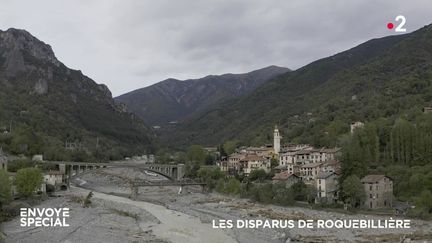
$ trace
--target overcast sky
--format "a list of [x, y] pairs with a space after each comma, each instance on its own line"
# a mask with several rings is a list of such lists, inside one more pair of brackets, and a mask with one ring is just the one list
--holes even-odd
[[58, 59], [70, 68], [78, 69], [97, 82], [107, 84], [115, 96], [139, 88], [147, 86], [170, 77], [181, 79], [198, 78], [209, 74], [238, 73], [247, 72], [270, 65], [277, 65], [296, 69], [313, 61], [350, 48], [372, 38], [396, 34], [385, 27], [388, 22], [395, 22], [394, 18], [401, 13], [407, 20], [406, 26], [408, 33], [432, 22], [432, 1], [428, 0], [409, 1], [405, 0], [372, 1], [358, 0], [282, 0], [278, 1], [266, 0], [193, 0], [50, 0], [0, 0], [0, 29], [5, 30], [11, 27], [25, 29], [41, 40], [51, 45]]

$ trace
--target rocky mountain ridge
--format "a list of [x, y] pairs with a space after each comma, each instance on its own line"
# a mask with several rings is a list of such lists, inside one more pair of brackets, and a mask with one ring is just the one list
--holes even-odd
[[145, 88], [140, 89], [127, 93], [115, 98], [120, 102], [125, 103], [129, 110], [137, 114], [150, 124], [155, 125], [164, 124], [171, 121], [176, 121], [185, 119], [197, 112], [211, 108], [215, 104], [248, 94], [269, 80], [277, 76], [290, 71], [288, 68], [273, 66], [264, 68], [247, 73], [237, 74], [210, 75], [202, 78], [185, 80], [169, 79], [160, 82]]

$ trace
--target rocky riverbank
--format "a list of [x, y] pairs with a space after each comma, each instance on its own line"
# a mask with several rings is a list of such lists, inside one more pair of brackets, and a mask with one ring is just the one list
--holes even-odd
[[[413, 242], [432, 242], [432, 222], [417, 220], [411, 220], [411, 229], [309, 229], [296, 227], [288, 229], [248, 228], [216, 229], [212, 228], [213, 220], [250, 220], [259, 219], [263, 220], [282, 219], [302, 220], [307, 219], [317, 220], [322, 219], [340, 220], [345, 219], [360, 219], [379, 220], [390, 219], [386, 216], [364, 215], [356, 215], [316, 210], [303, 207], [283, 207], [258, 204], [245, 199], [234, 198], [214, 193], [202, 193], [200, 187], [194, 186], [184, 188], [183, 192], [180, 196], [176, 187], [141, 187], [136, 201], [128, 199], [130, 188], [126, 182], [128, 178], [142, 178], [150, 180], [161, 180], [162, 178], [152, 177], [142, 172], [118, 168], [116, 169], [105, 169], [81, 175], [74, 183], [84, 188], [74, 188], [62, 197], [49, 200], [40, 206], [45, 207], [66, 205], [72, 208], [71, 219], [74, 226], [64, 232], [49, 228], [43, 229], [22, 229], [16, 226], [17, 222], [13, 221], [6, 223], [3, 228], [7, 236], [7, 242], [48, 242], [51, 238], [55, 242], [161, 242], [223, 242], [400, 242], [409, 239]], [[68, 201], [68, 197], [75, 194], [85, 194], [90, 189], [101, 193], [95, 193], [92, 206], [88, 208], [81, 208], [79, 204]]]

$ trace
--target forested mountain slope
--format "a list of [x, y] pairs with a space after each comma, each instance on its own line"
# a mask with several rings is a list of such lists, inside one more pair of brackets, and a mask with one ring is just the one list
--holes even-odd
[[172, 121], [182, 120], [196, 113], [210, 108], [217, 103], [229, 100], [249, 93], [269, 80], [281, 74], [288, 72], [290, 69], [274, 66], [271, 66], [243, 74], [234, 74], [210, 75], [203, 78], [186, 80], [168, 79], [147, 87], [124, 94], [115, 99], [125, 104], [128, 110], [132, 111], [143, 119], [149, 124], [154, 125], [162, 125]]
[[331, 146], [337, 143], [338, 136], [349, 131], [349, 124], [354, 121], [375, 121], [384, 117], [393, 121], [401, 116], [412, 117], [421, 113], [424, 106], [432, 105], [432, 26], [430, 25], [409, 34], [385, 37], [371, 40], [344, 52], [316, 61], [297, 70], [280, 76], [262, 86], [248, 95], [220, 105], [214, 109], [198, 115], [176, 129], [162, 134], [162, 141], [178, 148], [193, 144], [215, 145], [231, 139], [238, 139], [247, 144], [258, 144], [270, 141], [273, 126], [277, 123], [285, 137], [284, 142], [292, 141]]
[[[138, 119], [131, 114], [123, 111], [123, 107], [115, 103], [108, 88], [102, 84], [97, 84], [79, 71], [70, 69], [57, 60], [50, 46], [40, 41], [24, 30], [10, 29], [6, 31], [0, 31], [0, 121], [1, 145], [3, 149], [12, 153], [20, 153], [29, 154], [44, 153], [46, 158], [59, 159], [72, 159], [69, 155], [74, 154], [82, 159], [88, 155], [98, 156], [101, 160], [141, 151], [151, 150], [152, 132]], [[66, 143], [70, 149], [65, 151]]]

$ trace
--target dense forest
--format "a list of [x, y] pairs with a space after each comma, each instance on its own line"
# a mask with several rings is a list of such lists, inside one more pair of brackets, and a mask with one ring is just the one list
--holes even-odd
[[432, 204], [430, 203], [432, 198], [432, 113], [424, 114], [420, 113], [411, 117], [406, 117], [398, 119], [393, 123], [386, 119], [382, 118], [366, 124], [363, 128], [356, 129], [353, 135], [348, 135], [342, 136], [340, 142], [343, 146], [342, 167], [342, 172], [341, 183], [350, 176], [356, 175], [359, 179], [367, 174], [384, 174], [392, 178], [394, 182], [394, 194], [397, 200], [409, 202], [418, 206], [412, 213], [416, 216], [425, 217], [432, 214]]

